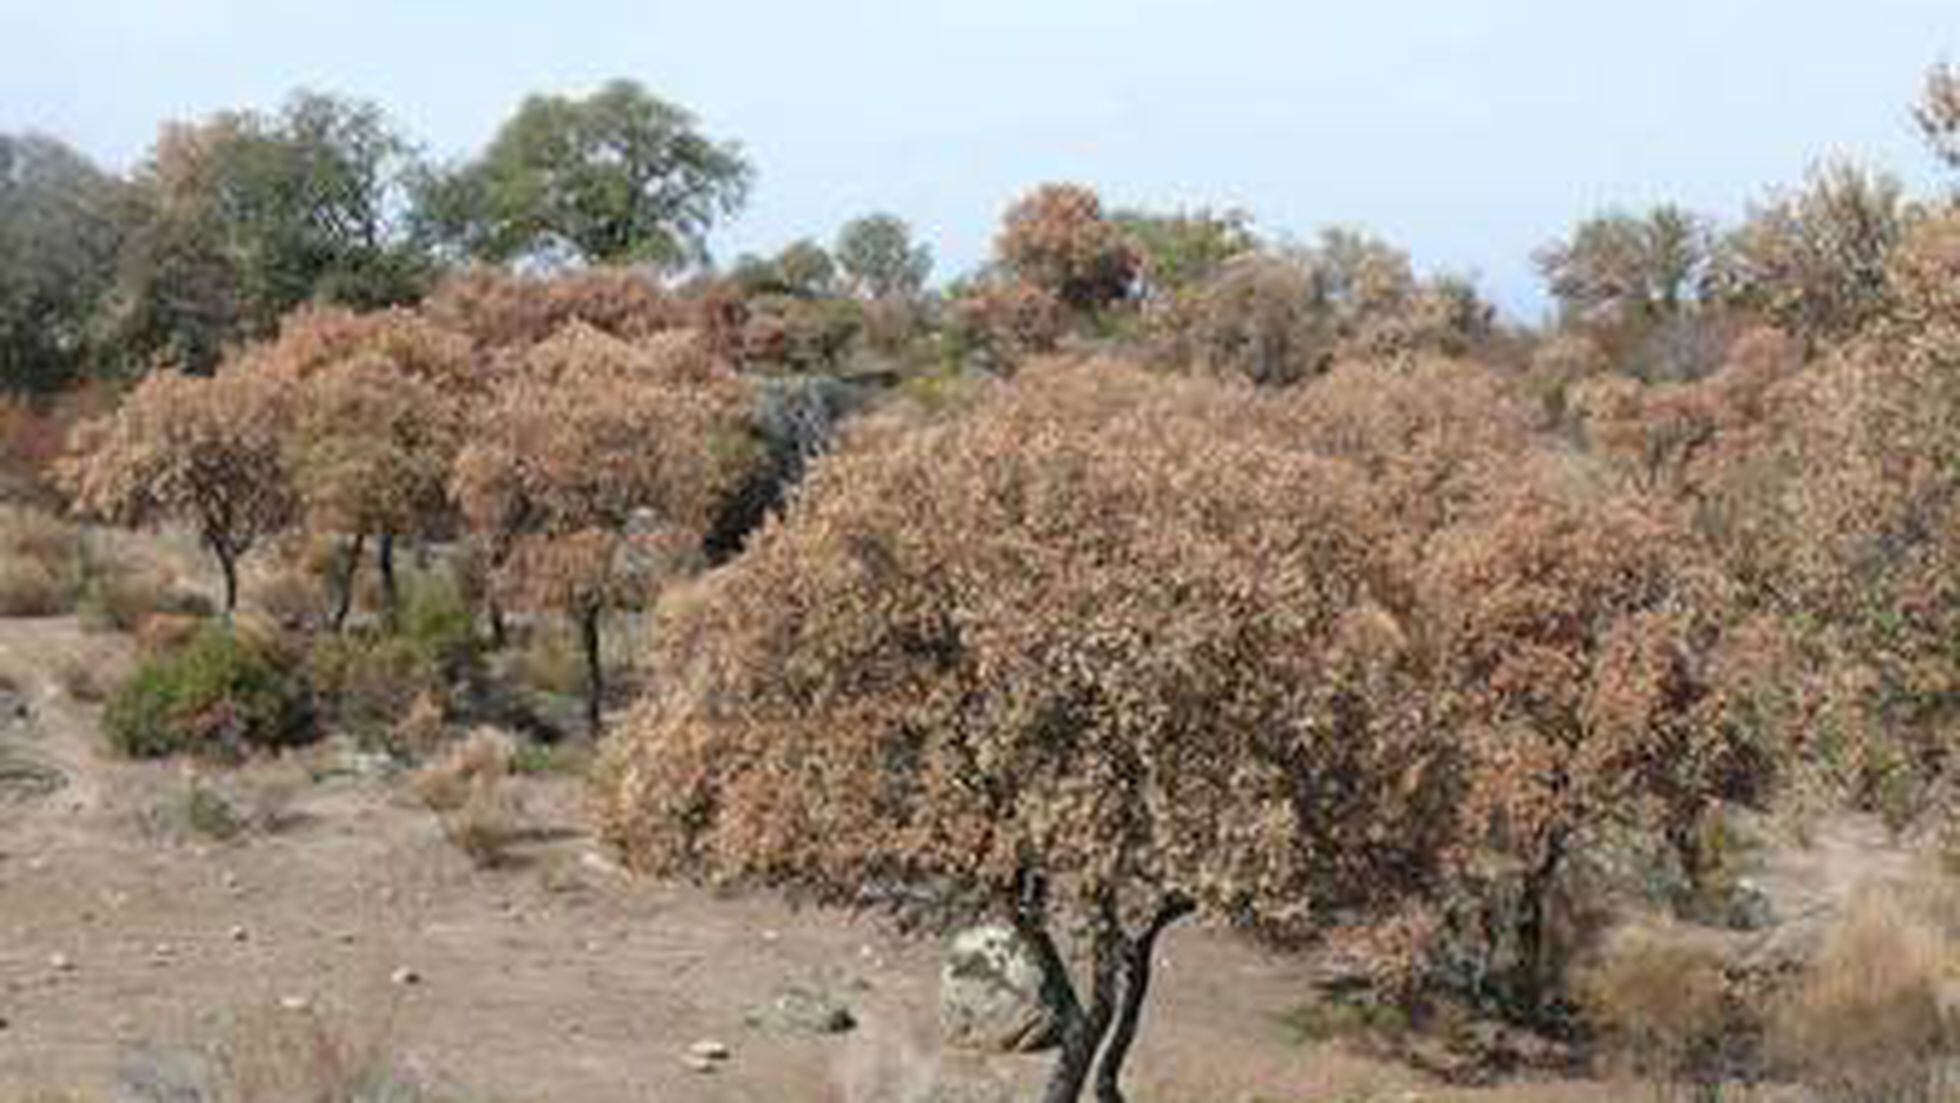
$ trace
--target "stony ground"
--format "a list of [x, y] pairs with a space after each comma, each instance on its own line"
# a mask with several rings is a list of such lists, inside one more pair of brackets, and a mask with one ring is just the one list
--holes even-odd
[[[924, 1100], [934, 1080], [961, 1088], [940, 1098], [1017, 1099], [1042, 1075], [1044, 1058], [965, 1059], [938, 1053], [935, 1008], [939, 947], [838, 913], [794, 910], [774, 898], [724, 898], [621, 876], [584, 834], [576, 779], [538, 776], [519, 781], [526, 836], [503, 868], [478, 869], [450, 843], [400, 778], [351, 769], [330, 750], [205, 780], [261, 822], [236, 841], [216, 843], [192, 828], [184, 808], [194, 780], [181, 765], [123, 763], [100, 751], [96, 710], [63, 687], [85, 669], [107, 679], [130, 660], [125, 639], [82, 631], [72, 619], [0, 621], [0, 675], [17, 686], [0, 726], [0, 1099], [158, 1099], [212, 1047], [284, 1016], [303, 1016], [384, 1057], [404, 1076], [459, 1101]], [[1272, 957], [1225, 934], [1192, 927], [1167, 938], [1157, 996], [1134, 1065], [1133, 1096], [1142, 1103], [1273, 1100], [1609, 1100], [1613, 1088], [1579, 1084], [1510, 1084], [1495, 1094], [1441, 1088], [1410, 1071], [1298, 1040], [1280, 1020], [1307, 996], [1309, 962]], [[744, 1016], [792, 986], [820, 989], [849, 1004], [858, 1028], [833, 1036], [753, 1028]], [[707, 1074], [687, 1067], [690, 1046], [714, 1040], [730, 1053]]]

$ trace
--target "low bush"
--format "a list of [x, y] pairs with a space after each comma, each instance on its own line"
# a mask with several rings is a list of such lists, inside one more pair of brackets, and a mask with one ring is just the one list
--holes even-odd
[[1668, 1084], [1711, 1084], [1722, 1077], [1724, 1051], [1729, 1042], [1748, 1036], [1736, 1028], [1739, 1011], [1729, 993], [1721, 950], [1672, 925], [1634, 925], [1616, 933], [1595, 963], [1579, 972], [1575, 985], [1580, 1006], [1611, 1057], [1628, 1071]]
[[362, 632], [326, 637], [315, 644], [309, 662], [310, 675], [331, 724], [371, 744], [406, 753], [422, 749], [404, 744], [404, 739], [426, 723], [407, 724], [413, 712], [434, 710], [439, 720], [454, 687], [469, 676], [478, 658], [473, 614], [458, 586], [443, 575], [417, 576], [406, 589], [396, 633]]
[[1935, 925], [1909, 913], [1898, 900], [1873, 894], [1861, 899], [1828, 936], [1817, 958], [1770, 1016], [1770, 1051], [1824, 1103], [1920, 1103], [1953, 1098], [1944, 1067], [1960, 1048], [1960, 1029], [1942, 996], [1957, 961], [1951, 939]]
[[436, 761], [423, 768], [415, 777], [414, 788], [423, 801], [438, 817], [446, 837], [480, 866], [486, 868], [501, 864], [515, 835], [516, 806], [506, 783], [513, 770], [516, 750], [510, 737], [489, 729], [479, 729], [463, 740], [454, 744]]
[[48, 513], [23, 507], [0, 506], [0, 616], [36, 617], [57, 615], [70, 611], [74, 606], [78, 580], [76, 574], [78, 535], [72, 525]]
[[116, 750], [134, 757], [157, 757], [184, 752], [233, 759], [249, 749], [288, 746], [306, 742], [315, 734], [313, 696], [301, 667], [279, 642], [265, 640], [222, 626], [211, 624], [180, 649], [147, 659], [111, 698], [104, 719], [104, 729]]

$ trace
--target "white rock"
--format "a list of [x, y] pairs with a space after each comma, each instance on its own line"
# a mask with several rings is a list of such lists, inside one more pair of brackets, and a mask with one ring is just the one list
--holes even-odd
[[287, 996], [280, 999], [279, 1004], [282, 1009], [291, 1012], [304, 1012], [311, 1008], [311, 1002], [308, 998], [301, 996]]
[[391, 975], [391, 983], [400, 986], [411, 986], [419, 984], [422, 978], [418, 972], [408, 967], [399, 967]]
[[57, 972], [72, 972], [75, 968], [75, 962], [65, 953], [53, 953], [48, 959], [49, 968]]
[[728, 1059], [731, 1055], [728, 1047], [719, 1041], [710, 1039], [705, 1039], [697, 1042], [690, 1046], [688, 1052], [689, 1056], [711, 1061], [723, 1061]]
[[248, 941], [250, 936], [247, 928], [241, 925], [235, 925], [230, 929], [229, 936], [232, 941], [242, 943]]

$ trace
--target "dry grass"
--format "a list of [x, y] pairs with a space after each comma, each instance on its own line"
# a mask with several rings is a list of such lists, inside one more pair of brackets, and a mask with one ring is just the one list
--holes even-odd
[[514, 742], [508, 736], [490, 729], [478, 729], [416, 773], [413, 784], [417, 795], [438, 817], [446, 837], [481, 867], [493, 867], [504, 863], [517, 833], [518, 808], [508, 784], [515, 752]]
[[1941, 1063], [1960, 1048], [1960, 1031], [1941, 995], [1955, 969], [1955, 945], [1943, 931], [1907, 910], [1896, 897], [1872, 893], [1860, 898], [1827, 940], [1803, 977], [1774, 1010], [1770, 1023], [1771, 1051], [1821, 1099], [1835, 1103], [1923, 1103], [1948, 1098]]
[[1720, 1073], [1717, 1062], [1733, 1022], [1723, 955], [1717, 947], [1670, 923], [1632, 924], [1615, 933], [1596, 962], [1577, 976], [1576, 993], [1589, 1021], [1600, 1031], [1607, 1052], [1619, 1071], [1653, 1078], [1663, 1084], [1708, 1082]]
[[57, 682], [72, 700], [84, 703], [96, 704], [107, 700], [112, 690], [112, 679], [105, 676], [103, 664], [97, 657], [88, 655], [68, 655], [58, 660], [55, 671]]
[[425, 1098], [421, 1089], [401, 1079], [393, 1061], [388, 1015], [363, 1020], [360, 1033], [335, 1023], [316, 1010], [262, 1005], [235, 1017], [229, 1039], [216, 1055], [218, 1098], [227, 1103], [409, 1103]]
[[73, 608], [76, 595], [78, 540], [75, 527], [49, 513], [18, 506], [0, 506], [0, 616], [38, 617], [63, 614]]

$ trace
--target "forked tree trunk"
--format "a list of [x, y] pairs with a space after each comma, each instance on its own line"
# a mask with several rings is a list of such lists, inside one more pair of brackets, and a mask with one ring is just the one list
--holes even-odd
[[586, 708], [589, 731], [595, 737], [600, 734], [602, 721], [603, 683], [600, 631], [601, 608], [594, 606], [581, 611], [578, 619], [582, 645], [586, 663], [587, 702]]
[[1138, 937], [1126, 940], [1121, 953], [1122, 979], [1121, 996], [1112, 1030], [1096, 1073], [1096, 1096], [1098, 1103], [1126, 1103], [1121, 1090], [1121, 1069], [1135, 1041], [1149, 988], [1155, 946], [1164, 930], [1193, 911], [1193, 903], [1180, 897], [1167, 900]]
[[356, 533], [344, 556], [344, 564], [337, 581], [336, 604], [332, 614], [331, 629], [336, 634], [341, 633], [352, 608], [358, 571], [364, 547], [365, 533]]
[[1144, 930], [1132, 938], [1123, 929], [1114, 904], [1106, 900], [1099, 909], [1091, 933], [1088, 1001], [1081, 1000], [1047, 926], [1045, 886], [1039, 877], [1024, 873], [1011, 918], [1015, 931], [1040, 968], [1044, 998], [1062, 1021], [1062, 1047], [1042, 1097], [1043, 1103], [1078, 1103], [1093, 1074], [1098, 1103], [1122, 1103], [1121, 1070], [1136, 1038], [1149, 989], [1153, 954], [1163, 930], [1195, 911], [1192, 902], [1178, 895], [1165, 899]]

